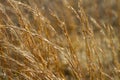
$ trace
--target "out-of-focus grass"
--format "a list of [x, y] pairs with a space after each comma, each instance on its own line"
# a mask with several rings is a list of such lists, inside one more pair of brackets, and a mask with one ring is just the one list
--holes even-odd
[[79, 0], [0, 0], [0, 79], [3, 80], [119, 80], [120, 78], [120, 37], [119, 33], [120, 21], [120, 11], [119, 0]]

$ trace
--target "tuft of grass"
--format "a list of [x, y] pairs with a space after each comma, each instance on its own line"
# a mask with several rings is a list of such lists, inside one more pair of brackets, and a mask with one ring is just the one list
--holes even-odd
[[112, 0], [108, 1], [100, 0], [102, 1], [96, 0], [91, 1], [87, 0], [56, 0], [52, 1], [46, 0], [0, 0], [0, 80], [119, 80], [120, 78], [120, 38], [119, 34], [120, 18], [119, 10], [120, 12], [119, 0]]

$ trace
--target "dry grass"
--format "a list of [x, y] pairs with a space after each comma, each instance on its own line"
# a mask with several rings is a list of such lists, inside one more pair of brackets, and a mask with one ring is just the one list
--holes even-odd
[[30, 0], [0, 0], [0, 80], [120, 80], [120, 37], [119, 33], [120, 21], [120, 11], [119, 0], [91, 0], [93, 1], [87, 0]]

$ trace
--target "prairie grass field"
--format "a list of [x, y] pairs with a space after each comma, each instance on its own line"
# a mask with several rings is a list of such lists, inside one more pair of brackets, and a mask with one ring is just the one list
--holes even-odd
[[0, 0], [0, 80], [120, 80], [120, 0]]

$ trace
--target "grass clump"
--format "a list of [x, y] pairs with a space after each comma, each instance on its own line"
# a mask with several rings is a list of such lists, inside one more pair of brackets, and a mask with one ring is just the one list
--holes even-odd
[[3, 80], [119, 80], [120, 78], [120, 38], [119, 34], [120, 18], [119, 10], [120, 8], [119, 3], [118, 5], [119, 0], [112, 0], [108, 1], [100, 0], [102, 1], [96, 0], [91, 1], [85, 0], [56, 0], [52, 1], [46, 0], [0, 0], [0, 79]]

